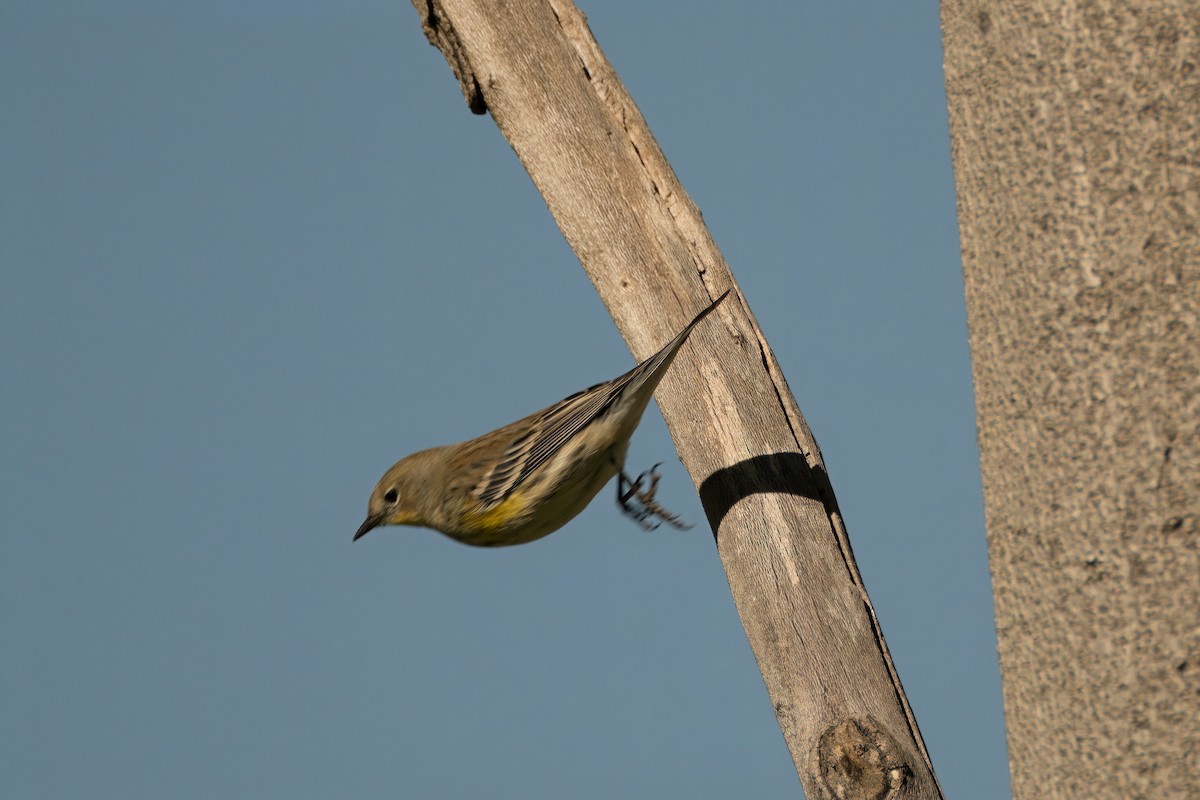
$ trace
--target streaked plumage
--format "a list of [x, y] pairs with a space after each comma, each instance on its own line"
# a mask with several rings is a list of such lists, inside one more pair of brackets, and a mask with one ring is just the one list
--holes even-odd
[[[625, 374], [572, 395], [540, 411], [470, 441], [418, 452], [398, 462], [384, 474], [370, 497], [368, 517], [353, 538], [358, 539], [374, 527], [389, 524], [431, 527], [462, 543], [480, 546], [501, 546], [528, 542], [552, 533], [579, 513], [609, 480], [622, 471], [628, 443], [654, 391], [695, 326], [729, 295], [727, 291], [701, 312], [661, 350]], [[653, 505], [650, 494], [642, 494], [646, 509], [634, 513], [640, 518], [655, 517], [674, 523], [673, 518]], [[618, 492], [622, 505], [635, 494]]]

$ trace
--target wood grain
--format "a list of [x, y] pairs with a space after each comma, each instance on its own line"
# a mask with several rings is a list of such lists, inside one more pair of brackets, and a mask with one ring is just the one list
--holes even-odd
[[473, 110], [489, 112], [524, 165], [637, 358], [645, 358], [712, 299], [731, 287], [735, 292], [694, 335], [655, 395], [684, 463], [700, 491], [734, 599], [808, 798], [937, 798], [941, 793], [855, 563], [819, 450], [789, 390], [773, 354], [694, 204], [680, 185], [637, 108], [601, 52], [581, 13], [567, 0], [442, 0], [415, 3], [430, 42], [442, 49]]

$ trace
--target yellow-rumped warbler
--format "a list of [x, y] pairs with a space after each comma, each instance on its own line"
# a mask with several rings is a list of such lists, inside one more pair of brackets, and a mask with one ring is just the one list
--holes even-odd
[[655, 389], [694, 327], [730, 293], [724, 292], [657, 353], [622, 376], [578, 392], [545, 409], [472, 440], [418, 452], [396, 463], [383, 475], [370, 497], [367, 517], [354, 536], [355, 540], [381, 525], [427, 526], [468, 545], [501, 546], [527, 543], [550, 534], [574, 518], [615, 474], [618, 478], [617, 495], [620, 506], [646, 528], [655, 518], [677, 527], [687, 527], [653, 501], [658, 477], [654, 468], [632, 480], [622, 471], [628, 444]]

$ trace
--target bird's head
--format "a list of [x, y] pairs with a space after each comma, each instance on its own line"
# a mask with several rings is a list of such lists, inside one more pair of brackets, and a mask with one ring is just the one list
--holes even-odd
[[357, 540], [375, 528], [385, 525], [424, 525], [423, 516], [419, 504], [421, 490], [418, 486], [418, 478], [422, 466], [416, 456], [410, 456], [392, 466], [381, 478], [372, 492], [369, 500], [367, 517], [352, 538]]

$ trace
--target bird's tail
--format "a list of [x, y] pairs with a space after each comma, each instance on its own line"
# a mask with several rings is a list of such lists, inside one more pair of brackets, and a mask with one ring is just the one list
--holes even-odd
[[648, 383], [656, 387], [678, 352], [696, 326], [720, 304], [731, 292], [727, 290], [701, 311], [669, 342], [655, 354], [641, 363], [629, 373], [625, 392], [635, 391]]

